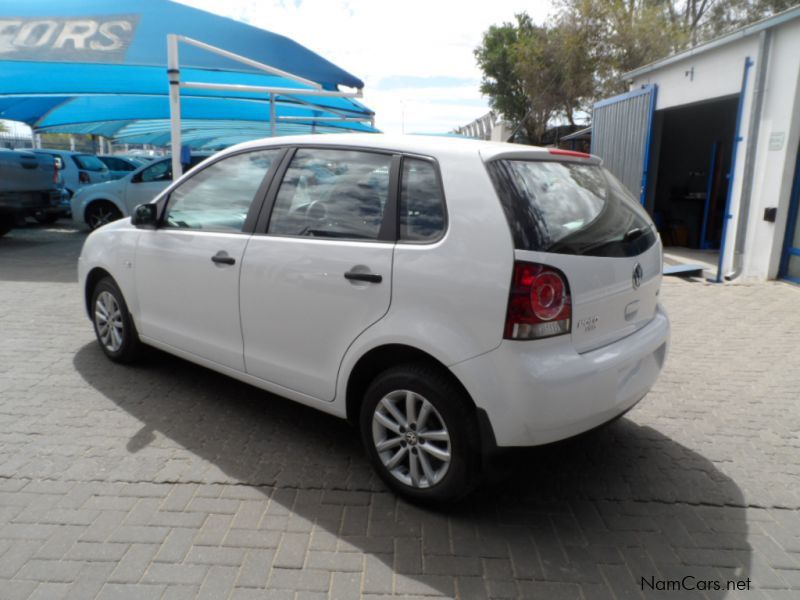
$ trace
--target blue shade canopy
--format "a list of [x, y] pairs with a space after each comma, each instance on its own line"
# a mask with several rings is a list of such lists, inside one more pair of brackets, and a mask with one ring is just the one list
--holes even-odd
[[[166, 70], [168, 33], [192, 38], [318, 83], [324, 90], [337, 91], [340, 86], [362, 89], [363, 81], [286, 37], [166, 0], [138, 0], [127, 5], [111, 0], [22, 0], [0, 4], [0, 118], [25, 122], [39, 132], [92, 133], [136, 143], [168, 143], [163, 134], [169, 127], [169, 88]], [[316, 131], [375, 131], [369, 122], [374, 113], [353, 98], [313, 96], [307, 92], [313, 88], [286, 77], [279, 77], [187, 44], [180, 45], [181, 81], [290, 88], [294, 91], [276, 96], [276, 135]], [[266, 93], [196, 89], [181, 89], [183, 128], [187, 143], [221, 146], [271, 133], [269, 98]]]

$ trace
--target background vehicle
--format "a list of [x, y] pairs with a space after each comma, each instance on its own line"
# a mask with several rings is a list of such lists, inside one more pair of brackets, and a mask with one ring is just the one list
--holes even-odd
[[[86, 224], [92, 229], [129, 215], [135, 206], [152, 200], [172, 182], [171, 157], [164, 157], [148, 163], [118, 179], [85, 188], [74, 195], [71, 202], [72, 219], [79, 224]], [[198, 152], [193, 154], [191, 167], [195, 166], [212, 154]]]
[[136, 207], [133, 217], [99, 229], [87, 238], [79, 261], [79, 279], [101, 348], [112, 361], [133, 361], [144, 342], [283, 396], [350, 420], [357, 427], [371, 462], [388, 487], [412, 499], [431, 502], [458, 499], [480, 482], [484, 456], [502, 448], [543, 444], [572, 436], [618, 418], [642, 399], [654, 384], [666, 357], [670, 323], [658, 300], [662, 268], [660, 239], [642, 206], [591, 155], [449, 138], [340, 135], [274, 138], [228, 148], [191, 172], [149, 204]]
[[4, 235], [19, 222], [27, 216], [35, 216], [42, 222], [51, 222], [58, 218], [61, 209], [59, 205], [61, 193], [58, 187], [58, 178], [53, 158], [49, 156], [41, 156], [29, 151], [14, 151], [2, 149], [0, 153], [0, 235]]
[[118, 179], [134, 171], [145, 164], [150, 161], [140, 161], [129, 157], [118, 155], [98, 155], [97, 158], [105, 164], [109, 171], [110, 179], [113, 180]]
[[64, 150], [42, 149], [37, 149], [36, 154], [47, 154], [53, 156], [57, 167], [63, 180], [64, 187], [70, 196], [80, 189], [88, 185], [108, 181], [110, 177], [108, 168], [93, 154], [73, 152]]

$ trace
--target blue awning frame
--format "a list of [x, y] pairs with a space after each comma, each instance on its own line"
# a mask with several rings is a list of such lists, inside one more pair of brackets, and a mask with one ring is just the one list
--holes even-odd
[[[172, 33], [202, 42], [181, 45], [181, 78], [184, 83], [220, 84], [180, 88], [183, 140], [194, 147], [204, 143], [216, 148], [254, 137], [326, 131], [374, 131], [374, 113], [359, 101], [363, 81], [299, 44], [279, 34], [167, 0], [138, 0], [125, 11], [116, 0], [82, 0], [78, 3], [59, 0], [29, 0], [0, 7], [4, 25], [0, 30], [0, 118], [26, 123], [37, 133], [68, 133], [101, 135], [117, 142], [169, 144], [170, 93], [165, 69], [168, 65], [167, 38]], [[224, 50], [208, 52], [211, 46]]]
[[[365, 120], [369, 120], [369, 128], [374, 131], [374, 114], [355, 116], [349, 116], [320, 104], [314, 99], [323, 98], [358, 99], [363, 97], [362, 87], [353, 92], [326, 89], [320, 84], [309, 79], [189, 37], [172, 33], [167, 35], [167, 73], [169, 81], [170, 125], [170, 146], [174, 149], [182, 146], [182, 90], [201, 90], [239, 94], [251, 93], [268, 95], [270, 112], [269, 121], [271, 138], [277, 135], [279, 121], [290, 121], [296, 126], [320, 122], [342, 124], [352, 121], [363, 126]], [[283, 78], [289, 82], [290, 86], [271, 86], [203, 81], [188, 81], [181, 78], [180, 55], [180, 44], [185, 44], [242, 64], [272, 76]], [[315, 118], [297, 114], [277, 115], [277, 102], [279, 97], [297, 102], [308, 108], [323, 113]], [[179, 151], [172, 151], [172, 169], [176, 177], [182, 173]]]

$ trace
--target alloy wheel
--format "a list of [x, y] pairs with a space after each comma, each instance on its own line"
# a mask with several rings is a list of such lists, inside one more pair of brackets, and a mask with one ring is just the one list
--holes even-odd
[[90, 213], [88, 217], [88, 223], [91, 229], [96, 229], [118, 219], [119, 217], [116, 210], [101, 205], [94, 208]]
[[95, 323], [100, 340], [104, 347], [109, 351], [115, 353], [121, 349], [124, 339], [124, 325], [121, 307], [115, 297], [109, 291], [102, 291], [97, 297], [95, 304], [94, 317]]
[[372, 422], [372, 439], [379, 457], [384, 466], [398, 481], [415, 488], [429, 488], [440, 482], [448, 471], [451, 461], [451, 447], [450, 434], [444, 420], [434, 406], [420, 394], [409, 390], [397, 390], [385, 395], [375, 407]]

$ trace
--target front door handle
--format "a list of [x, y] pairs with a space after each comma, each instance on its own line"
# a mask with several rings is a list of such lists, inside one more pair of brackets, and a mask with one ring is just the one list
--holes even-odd
[[382, 283], [382, 276], [378, 274], [361, 272], [348, 271], [344, 273], [344, 277], [349, 280], [354, 281], [363, 281], [373, 283]]
[[210, 258], [215, 264], [234, 265], [236, 261], [233, 257], [229, 256], [225, 251], [220, 251], [215, 255]]

